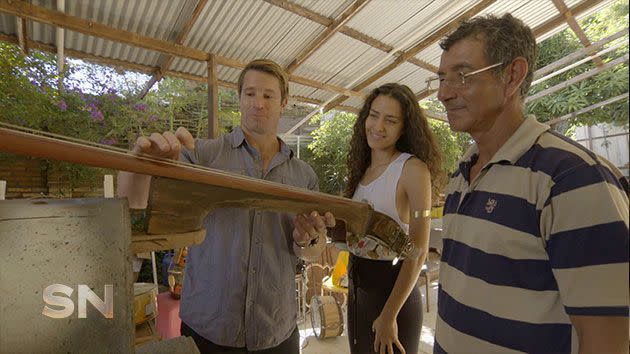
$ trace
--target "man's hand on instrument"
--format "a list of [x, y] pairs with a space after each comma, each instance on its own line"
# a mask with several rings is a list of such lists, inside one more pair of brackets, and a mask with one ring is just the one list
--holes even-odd
[[142, 153], [159, 157], [178, 160], [182, 145], [191, 150], [194, 149], [194, 139], [190, 132], [183, 127], [179, 127], [175, 133], [168, 131], [161, 134], [159, 133], [153, 133], [148, 137], [142, 136], [137, 139], [132, 152], [136, 154]]
[[325, 242], [326, 232], [326, 227], [335, 227], [335, 219], [332, 213], [327, 212], [322, 216], [315, 210], [308, 215], [302, 214], [297, 215], [294, 221], [294, 225], [295, 227], [293, 233], [294, 242], [298, 247], [303, 248], [311, 247], [321, 243], [322, 247]]

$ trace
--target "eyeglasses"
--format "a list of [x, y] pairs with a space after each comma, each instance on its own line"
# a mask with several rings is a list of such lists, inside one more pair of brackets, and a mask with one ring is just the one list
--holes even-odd
[[502, 65], [504, 63], [498, 63], [470, 72], [466, 73], [462, 72], [454, 72], [448, 73], [442, 76], [432, 77], [426, 80], [427, 85], [426, 90], [438, 90], [442, 86], [451, 88], [460, 89], [465, 88], [469, 82], [467, 80], [468, 77], [475, 75]]

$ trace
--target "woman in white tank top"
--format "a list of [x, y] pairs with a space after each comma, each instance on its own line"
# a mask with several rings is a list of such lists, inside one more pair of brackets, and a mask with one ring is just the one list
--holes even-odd
[[408, 233], [418, 249], [423, 251], [418, 259], [406, 259], [396, 264], [394, 255], [386, 245], [367, 235], [355, 235], [348, 237], [348, 247], [351, 253], [349, 268], [349, 279], [348, 324], [350, 347], [352, 353], [378, 352], [382, 353], [403, 352], [410, 354], [417, 352], [422, 322], [422, 307], [420, 294], [416, 283], [428, 249], [432, 187], [441, 176], [441, 157], [426, 118], [422, 114], [414, 94], [407, 86], [390, 83], [379, 87], [367, 97], [355, 124], [348, 160], [350, 174], [346, 192], [347, 197], [368, 202], [378, 211], [391, 217]]

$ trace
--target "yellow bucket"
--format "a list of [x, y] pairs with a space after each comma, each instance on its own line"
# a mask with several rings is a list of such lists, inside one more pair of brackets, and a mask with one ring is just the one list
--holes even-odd
[[134, 283], [134, 301], [133, 305], [134, 315], [134, 324], [137, 325], [145, 322], [156, 317], [157, 315], [157, 298], [158, 290], [156, 285], [152, 283]]

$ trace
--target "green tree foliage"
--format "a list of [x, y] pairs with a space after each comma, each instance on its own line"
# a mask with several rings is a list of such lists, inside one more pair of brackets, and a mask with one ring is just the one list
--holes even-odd
[[[312, 166], [319, 178], [320, 190], [327, 193], [339, 195], [343, 192], [347, 180], [348, 172], [346, 163], [353, 126], [356, 119], [356, 115], [342, 112], [336, 112], [331, 118], [327, 119], [320, 123], [320, 127], [311, 133], [313, 140], [308, 146], [309, 154], [303, 154], [302, 158]], [[321, 122], [321, 116], [317, 115], [312, 118], [312, 123]]]
[[[312, 166], [319, 177], [321, 191], [337, 195], [343, 192], [347, 182], [348, 172], [346, 164], [350, 142], [353, 132], [353, 126], [356, 120], [356, 115], [348, 113], [336, 112], [332, 117], [322, 122], [319, 128], [312, 132], [313, 141], [308, 146], [308, 152], [302, 155], [302, 159]], [[444, 161], [443, 168], [446, 173], [453, 172], [457, 166], [457, 162], [463, 153], [471, 144], [468, 134], [453, 134], [447, 123], [435, 120], [429, 120], [429, 124], [437, 139], [437, 143], [442, 153]], [[312, 123], [319, 122], [322, 118], [318, 115], [313, 118]]]
[[[575, 84], [565, 89], [530, 102], [527, 108], [529, 112], [535, 114], [542, 122], [571, 113], [622, 94], [628, 92], [628, 67], [627, 62], [588, 79]], [[582, 21], [581, 25], [590, 39], [595, 42], [628, 27], [628, 0], [621, 0], [613, 5]], [[570, 54], [582, 48], [579, 41], [571, 30], [567, 29], [555, 35], [540, 43], [539, 57], [535, 67], [541, 68]], [[628, 105], [627, 100], [621, 100], [570, 119], [568, 124], [563, 125], [564, 130], [576, 125], [591, 125], [601, 123], [612, 123], [618, 125], [628, 125]], [[536, 85], [530, 91], [530, 95], [575, 77], [596, 67], [592, 62], [588, 62]], [[618, 48], [602, 56], [605, 63], [628, 53], [628, 39], [624, 37], [608, 45], [621, 44]]]

